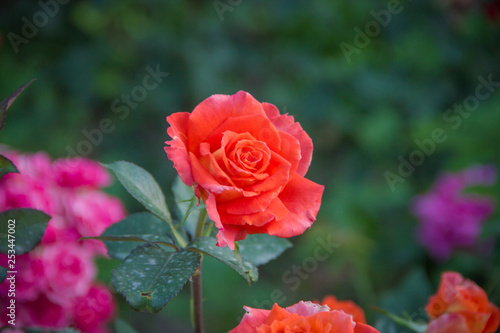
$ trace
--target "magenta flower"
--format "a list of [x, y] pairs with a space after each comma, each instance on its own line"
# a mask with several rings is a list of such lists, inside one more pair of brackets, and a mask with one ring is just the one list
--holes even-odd
[[497, 176], [496, 169], [492, 166], [476, 166], [457, 173], [448, 173], [441, 176], [428, 193], [415, 198], [412, 205], [412, 212], [419, 219], [418, 238], [420, 242], [437, 261], [447, 260], [457, 248], [469, 248], [475, 245], [481, 230], [482, 225], [495, 209], [495, 202], [489, 197], [463, 193], [466, 188], [472, 186], [491, 186], [496, 182]]

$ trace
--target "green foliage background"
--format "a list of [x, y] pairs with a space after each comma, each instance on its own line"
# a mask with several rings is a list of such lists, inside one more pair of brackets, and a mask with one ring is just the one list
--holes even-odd
[[[226, 332], [235, 326], [244, 312], [241, 306], [262, 307], [275, 300], [284, 306], [333, 294], [342, 299], [353, 299], [367, 310], [368, 321], [384, 332], [404, 332], [370, 309], [372, 305], [400, 313], [406, 311], [415, 319], [425, 319], [422, 307], [435, 289], [442, 270], [457, 270], [482, 285], [496, 304], [500, 304], [500, 245], [494, 245], [500, 234], [498, 213], [490, 219], [480, 240], [495, 246], [491, 254], [459, 253], [441, 265], [432, 261], [414, 238], [416, 222], [408, 210], [412, 197], [427, 190], [441, 172], [461, 169], [477, 163], [500, 164], [500, 130], [500, 92], [496, 91], [454, 129], [442, 116], [449, 108], [475, 93], [479, 75], [500, 82], [500, 26], [487, 20], [479, 4], [458, 17], [438, 1], [401, 1], [402, 12], [390, 17], [390, 23], [347, 61], [339, 45], [343, 42], [355, 46], [356, 26], [362, 30], [373, 18], [371, 12], [387, 9], [386, 1], [219, 1], [232, 9], [219, 15], [212, 2], [204, 1], [110, 0], [68, 1], [16, 52], [9, 39], [10, 32], [22, 36], [25, 20], [33, 22], [33, 15], [42, 10], [40, 3], [23, 0], [0, 3], [0, 95], [6, 96], [33, 77], [37, 78], [10, 110], [0, 141], [22, 151], [47, 150], [54, 158], [69, 156], [68, 147], [77, 151], [86, 131], [97, 129], [101, 120], [109, 117], [115, 129], [102, 135], [102, 142], [93, 146], [88, 156], [105, 163], [125, 159], [148, 169], [168, 192], [176, 174], [163, 151], [167, 125], [164, 118], [173, 112], [190, 111], [202, 100], [214, 93], [232, 94], [240, 90], [248, 91], [257, 99], [275, 104], [281, 111], [291, 113], [312, 137], [316, 149], [308, 177], [326, 187], [321, 212], [312, 229], [292, 240], [296, 246], [262, 269], [259, 283], [250, 287], [238, 274], [212, 259], [204, 261], [205, 315], [207, 333]], [[158, 315], [132, 312], [120, 299], [119, 315], [141, 332], [190, 332], [189, 295], [187, 288]], [[406, 159], [417, 147], [414, 140], [429, 139], [434, 128], [442, 128], [448, 137], [413, 173], [391, 191], [383, 173], [387, 171], [397, 173], [400, 155]], [[126, 115], [112, 111], [112, 103], [142, 83], [148, 65], [170, 74]], [[319, 243], [330, 240], [339, 246], [313, 270], [311, 260]], [[115, 184], [108, 191], [123, 198], [130, 213], [142, 210], [120, 186]], [[99, 261], [101, 280], [108, 282], [111, 270], [118, 262], [103, 259]], [[487, 192], [499, 199], [500, 190], [498, 185]]]

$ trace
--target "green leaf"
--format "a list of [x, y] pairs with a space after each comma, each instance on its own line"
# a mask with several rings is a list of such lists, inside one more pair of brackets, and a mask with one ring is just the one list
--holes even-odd
[[160, 187], [151, 174], [142, 168], [132, 163], [124, 161], [119, 161], [109, 164], [102, 164], [106, 167], [110, 169], [114, 172], [121, 183], [132, 196], [142, 204], [145, 208], [158, 217], [163, 220], [171, 223], [171, 217], [165, 199], [164, 195]]
[[[152, 242], [142, 238], [134, 236], [97, 236], [93, 237], [83, 237], [79, 240], [85, 240], [90, 239], [113, 243], [136, 243], [136, 244], [131, 247], [131, 251], [124, 256], [128, 256], [133, 249], [139, 245], [137, 243], [147, 243], [166, 246], [174, 250], [178, 251], [179, 249], [175, 244], [163, 241], [156, 241]], [[122, 257], [122, 252], [117, 255], [121, 257], [116, 257], [116, 253], [112, 258], [124, 260], [119, 258]]]
[[176, 205], [179, 211], [181, 223], [190, 235], [194, 238], [197, 224], [198, 218], [200, 214], [205, 208], [203, 202], [200, 202], [199, 206], [196, 205], [198, 200], [195, 195], [193, 188], [186, 185], [184, 183], [180, 177], [176, 177], [172, 186], [172, 189]]
[[[27, 208], [23, 208], [21, 209], [13, 209], [0, 213], [0, 221], [3, 221], [0, 225], [0, 253], [7, 253], [13, 246], [16, 255], [24, 254], [31, 250], [41, 241], [51, 217], [43, 212], [35, 209]], [[14, 221], [14, 223], [8, 223], [8, 221]], [[13, 228], [9, 228], [12, 224]], [[11, 235], [10, 239], [9, 243], [9, 235]], [[11, 243], [13, 239], [15, 243]]]
[[190, 251], [168, 252], [154, 244], [147, 244], [138, 247], [125, 259], [123, 263], [113, 270], [112, 277], [112, 283], [116, 290], [125, 297], [130, 306], [137, 311], [145, 311], [158, 312], [180, 291], [186, 282], [198, 267], [201, 259], [200, 254]]
[[18, 169], [17, 168], [13, 163], [13, 162], [2, 155], [0, 155], [0, 179], [3, 178], [4, 175], [8, 173], [19, 173]]
[[0, 130], [4, 127], [7, 109], [8, 110], [12, 104], [24, 89], [30, 85], [35, 79], [32, 79], [32, 80], [16, 89], [14, 92], [2, 101], [0, 103]]
[[117, 319], [115, 322], [115, 327], [116, 333], [137, 333], [137, 332], [134, 328], [124, 321], [120, 319]]
[[[168, 237], [169, 228], [167, 224], [166, 224], [155, 216], [146, 212], [130, 215], [119, 222], [112, 225], [103, 232], [101, 236], [109, 236], [120, 237], [133, 236], [143, 240], [152, 242], [157, 241], [171, 242], [171, 238]], [[116, 259], [123, 260], [128, 256], [135, 247], [142, 244], [125, 240], [123, 241], [104, 241], [105, 244], [111, 257]]]
[[244, 240], [238, 242], [241, 255], [246, 260], [257, 266], [262, 265], [280, 256], [284, 251], [292, 246], [292, 244], [289, 240], [265, 234], [257, 234], [253, 235], [250, 235]]
[[7, 276], [7, 270], [8, 272], [7, 268], [0, 266], [0, 283], [2, 283], [5, 279]]
[[227, 247], [220, 247], [216, 246], [217, 240], [212, 237], [200, 237], [191, 242], [186, 248], [197, 251], [210, 256], [218, 260], [233, 269], [245, 278], [249, 283], [258, 281], [258, 270], [253, 264], [247, 261], [239, 262], [236, 258], [234, 252]]
[[405, 318], [401, 317], [382, 309], [378, 308], [372, 308], [376, 311], [385, 315], [390, 318], [396, 323], [401, 325], [414, 331], [414, 332], [421, 333], [425, 333], [427, 330], [427, 324], [423, 323], [416, 322], [412, 320], [409, 318]]

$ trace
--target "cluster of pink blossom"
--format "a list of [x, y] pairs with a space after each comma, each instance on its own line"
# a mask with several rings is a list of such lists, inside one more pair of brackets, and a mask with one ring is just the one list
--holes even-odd
[[[30, 253], [16, 256], [16, 327], [32, 327], [52, 329], [59, 329], [71, 326], [83, 332], [95, 333], [106, 332], [105, 325], [114, 314], [115, 306], [113, 296], [106, 286], [99, 284], [95, 281], [96, 271], [94, 260], [96, 256], [105, 255], [106, 251], [103, 243], [95, 240], [78, 241], [82, 237], [99, 235], [109, 226], [125, 217], [125, 209], [119, 200], [102, 192], [100, 188], [109, 184], [111, 180], [109, 173], [98, 163], [82, 158], [70, 158], [53, 161], [44, 153], [24, 155], [9, 151], [2, 153], [14, 162], [21, 173], [6, 174], [0, 181], [0, 211], [16, 208], [34, 208], [44, 211], [52, 217], [41, 243]], [[0, 285], [0, 303], [6, 302], [8, 285], [6, 281]], [[0, 324], [7, 324], [9, 318], [3, 313], [0, 318]], [[6, 256], [0, 259], [0, 266], [6, 266]]]
[[496, 182], [497, 176], [496, 169], [492, 166], [476, 166], [457, 173], [448, 173], [440, 177], [429, 192], [416, 198], [413, 203], [412, 211], [420, 220], [418, 235], [421, 244], [425, 246], [436, 260], [446, 260], [457, 248], [469, 248], [475, 245], [482, 229], [482, 225], [495, 209], [495, 204], [493, 200], [485, 196], [469, 194], [464, 193], [465, 189], [472, 186], [491, 186]]

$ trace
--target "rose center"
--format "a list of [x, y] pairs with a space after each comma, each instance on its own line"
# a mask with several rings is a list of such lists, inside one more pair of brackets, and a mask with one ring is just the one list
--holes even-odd
[[256, 170], [262, 166], [263, 153], [261, 151], [257, 151], [249, 147], [244, 147], [239, 149], [236, 153], [237, 159], [240, 166], [250, 170]]
[[265, 143], [257, 140], [239, 140], [235, 145], [233, 151], [229, 154], [233, 163], [240, 169], [253, 174], [260, 173], [266, 170], [269, 164], [270, 157], [271, 153], [269, 149]]

